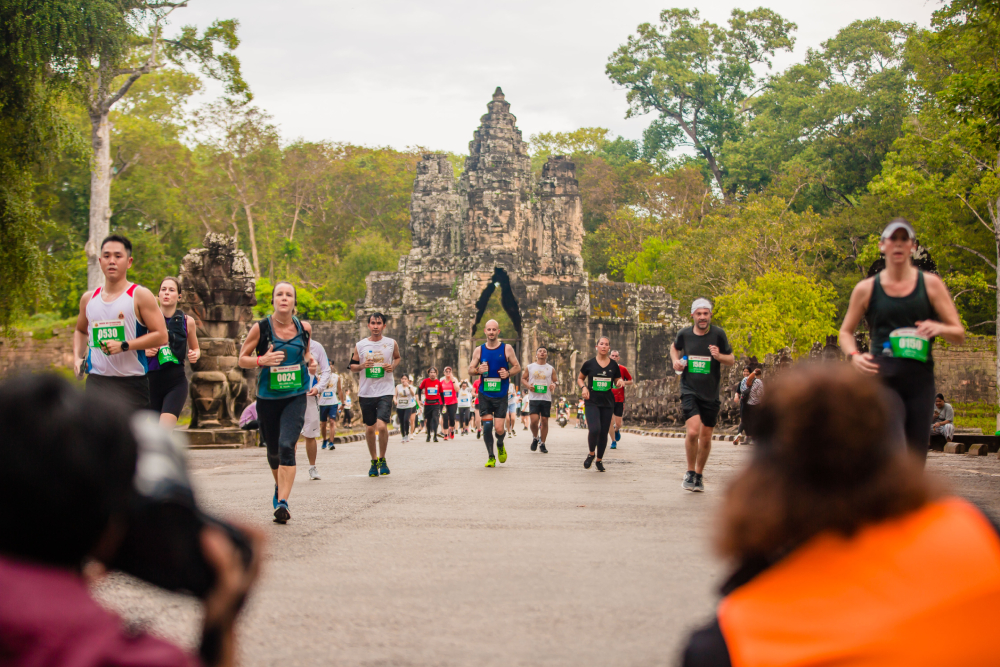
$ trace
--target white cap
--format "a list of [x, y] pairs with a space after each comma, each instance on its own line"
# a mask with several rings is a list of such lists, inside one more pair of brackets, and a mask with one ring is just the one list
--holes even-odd
[[899, 229], [903, 229], [907, 231], [910, 239], [916, 239], [915, 232], [910, 224], [904, 219], [900, 218], [896, 218], [887, 225], [881, 234], [881, 239], [884, 240], [890, 238], [895, 231]]
[[701, 308], [708, 308], [711, 312], [712, 308], [712, 305], [710, 301], [704, 298], [699, 298], [694, 300], [691, 307], [691, 314], [693, 315], [695, 311]]

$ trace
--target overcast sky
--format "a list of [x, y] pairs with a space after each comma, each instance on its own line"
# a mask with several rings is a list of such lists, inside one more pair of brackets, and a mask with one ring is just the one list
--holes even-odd
[[[495, 86], [502, 86], [526, 140], [534, 132], [571, 130], [586, 126], [602, 126], [628, 138], [639, 138], [650, 117], [626, 120], [625, 92], [611, 83], [603, 72], [608, 56], [643, 22], [655, 22], [663, 7], [699, 7], [704, 18], [724, 25], [733, 7], [752, 9], [757, 3], [735, 3], [729, 0], [701, 0], [697, 3], [643, 0], [509, 0], [488, 3], [451, 0], [280, 0], [190, 0], [188, 8], [176, 10], [174, 25], [195, 24], [202, 28], [217, 18], [238, 18], [242, 43], [237, 51], [257, 104], [272, 114], [286, 139], [331, 140], [374, 146], [415, 146], [464, 153]], [[771, 0], [764, 4], [797, 24], [795, 52], [777, 56], [776, 71], [797, 60], [853, 20], [879, 16], [928, 26], [931, 14], [940, 4], [938, 0]]]

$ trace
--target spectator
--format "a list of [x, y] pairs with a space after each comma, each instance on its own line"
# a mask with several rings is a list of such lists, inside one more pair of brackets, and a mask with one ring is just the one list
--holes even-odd
[[954, 409], [950, 404], [946, 403], [943, 394], [937, 393], [935, 400], [935, 408], [932, 423], [932, 435], [941, 435], [945, 437], [946, 441], [952, 441], [955, 429], [954, 422]]
[[748, 376], [742, 380], [740, 384], [741, 406], [741, 427], [750, 439], [754, 434], [754, 420], [764, 395], [763, 375], [764, 371], [762, 366], [758, 365], [753, 368]]
[[[893, 438], [882, 386], [842, 365], [789, 370], [771, 385], [754, 427], [759, 442], [749, 466], [731, 483], [722, 507], [717, 549], [740, 565], [725, 585], [714, 622], [693, 634], [682, 659], [685, 666], [898, 665], [1000, 665], [1000, 644], [974, 624], [941, 622], [949, 618], [991, 618], [1000, 607], [1000, 535], [988, 519], [967, 501], [946, 495], [922, 471], [922, 461], [903, 448], [901, 435]], [[975, 567], [927, 567], [958, 562], [975, 563]]]
[[750, 366], [748, 365], [742, 369], [742, 378], [732, 389], [734, 395], [733, 400], [739, 405], [739, 421], [736, 436], [733, 442], [734, 446], [740, 444], [741, 440], [744, 436], [746, 430], [745, 417], [745, 404], [749, 394], [743, 390], [745, 381], [749, 377], [751, 370]]
[[[0, 451], [5, 465], [0, 466], [0, 486], [29, 513], [6, 523], [0, 533], [0, 664], [11, 667], [34, 665], [113, 666], [156, 666], [232, 665], [235, 653], [234, 625], [242, 602], [257, 575], [257, 557], [248, 569], [227, 537], [214, 528], [202, 532], [203, 555], [217, 574], [217, 584], [204, 601], [204, 618], [200, 656], [189, 655], [180, 648], [144, 632], [127, 633], [120, 618], [103, 608], [91, 597], [82, 571], [86, 561], [110, 562], [119, 547], [137, 459], [137, 446], [125, 410], [101, 396], [81, 393], [61, 378], [43, 375], [18, 377], [0, 384]], [[260, 554], [260, 533], [244, 529], [254, 542], [254, 553]]]

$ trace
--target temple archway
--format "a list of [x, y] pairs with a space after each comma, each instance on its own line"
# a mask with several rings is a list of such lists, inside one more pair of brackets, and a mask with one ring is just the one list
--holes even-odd
[[514, 336], [506, 335], [500, 335], [504, 342], [510, 344], [514, 347], [515, 354], [520, 358], [520, 348], [522, 337], [522, 320], [517, 300], [512, 290], [509, 276], [503, 268], [496, 267], [488, 285], [484, 288], [475, 304], [476, 310], [476, 318], [472, 327], [470, 339], [472, 348], [486, 341], [485, 334], [480, 328], [480, 324], [496, 291], [500, 291], [500, 303], [502, 310], [509, 319], [514, 331]]

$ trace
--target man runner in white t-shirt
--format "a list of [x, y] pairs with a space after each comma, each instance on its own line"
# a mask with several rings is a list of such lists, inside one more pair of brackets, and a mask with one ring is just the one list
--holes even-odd
[[335, 437], [337, 420], [340, 406], [344, 398], [344, 389], [340, 377], [331, 367], [325, 385], [320, 385], [319, 407], [320, 411], [320, 429], [323, 440], [322, 449], [335, 449], [334, 441]]
[[314, 339], [310, 338], [309, 343], [310, 353], [318, 365], [317, 371], [318, 375], [309, 374], [310, 388], [306, 395], [306, 407], [303, 426], [301, 433], [305, 439], [307, 456], [310, 466], [308, 473], [311, 480], [317, 480], [321, 479], [316, 466], [317, 446], [317, 438], [321, 436], [319, 399], [321, 392], [321, 387], [326, 385], [330, 372], [330, 367], [327, 355], [322, 345]]
[[147, 289], [127, 280], [127, 271], [133, 264], [132, 245], [128, 239], [119, 235], [110, 235], [102, 241], [99, 263], [105, 278], [104, 285], [82, 295], [73, 341], [74, 369], [78, 377], [87, 372], [86, 390], [112, 398], [129, 411], [148, 409], [150, 399], [145, 349], [156, 349], [169, 343], [166, 322], [152, 293]]
[[[369, 337], [358, 342], [352, 354], [350, 371], [360, 373], [358, 396], [364, 424], [366, 428], [366, 439], [371, 457], [370, 477], [390, 474], [385, 458], [388, 440], [388, 425], [390, 421], [395, 385], [392, 372], [401, 357], [395, 341], [382, 335], [387, 318], [381, 313], [375, 311], [368, 318]], [[379, 439], [379, 456], [376, 458], [376, 431]]]
[[552, 392], [557, 384], [557, 374], [555, 369], [547, 363], [547, 349], [541, 346], [536, 352], [536, 360], [527, 366], [522, 376], [521, 382], [526, 391], [527, 405], [530, 421], [530, 428], [533, 435], [531, 446], [532, 451], [538, 449], [543, 453], [547, 453], [545, 442], [548, 432], [548, 422], [550, 415], [552, 399]]

